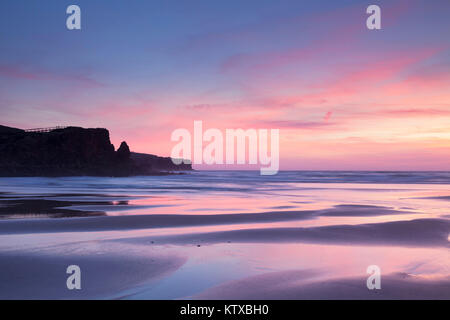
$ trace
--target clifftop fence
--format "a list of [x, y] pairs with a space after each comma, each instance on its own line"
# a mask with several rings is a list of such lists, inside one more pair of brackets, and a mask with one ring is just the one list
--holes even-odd
[[43, 133], [47, 133], [52, 131], [55, 130], [60, 129], [64, 129], [68, 127], [66, 126], [55, 126], [57, 127], [40, 128], [26, 129], [25, 132]]

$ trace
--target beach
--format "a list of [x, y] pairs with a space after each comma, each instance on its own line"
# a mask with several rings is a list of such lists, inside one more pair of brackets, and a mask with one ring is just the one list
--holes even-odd
[[[450, 223], [450, 172], [281, 172], [275, 176], [264, 177], [253, 171], [196, 171], [184, 175], [118, 178], [78, 177], [54, 178], [0, 178], [0, 299], [323, 299], [450, 299], [450, 262], [449, 245]], [[367, 267], [376, 264], [381, 270], [381, 290], [369, 290], [366, 285]], [[77, 264], [81, 271], [81, 290], [68, 290], [66, 267]]]

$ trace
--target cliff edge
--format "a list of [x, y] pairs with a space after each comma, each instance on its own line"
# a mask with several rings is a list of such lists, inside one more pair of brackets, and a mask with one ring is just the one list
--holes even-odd
[[116, 152], [110, 141], [109, 130], [100, 128], [90, 129], [75, 127], [60, 128], [47, 131], [27, 131], [10, 127], [0, 126], [0, 176], [117, 176], [146, 175], [164, 174], [168, 172], [192, 170], [191, 165], [174, 165], [171, 159], [151, 155], [132, 153], [126, 142], [122, 143]]

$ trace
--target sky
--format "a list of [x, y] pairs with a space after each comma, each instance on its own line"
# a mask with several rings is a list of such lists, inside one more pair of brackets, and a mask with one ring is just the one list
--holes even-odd
[[[197, 0], [193, 1], [155, 0], [1, 0], [0, 5], [0, 124], [24, 129], [65, 125], [108, 128], [115, 146], [125, 139], [133, 151], [169, 156], [174, 145], [170, 138], [175, 129], [184, 128], [193, 131], [193, 120], [202, 120], [204, 128], [280, 129], [280, 169], [288, 170], [450, 170], [450, 0], [392, 0], [387, 1], [341, 0], [290, 1], [284, 0]], [[381, 30], [368, 30], [366, 8], [373, 3], [381, 7]], [[81, 30], [68, 30], [66, 9], [71, 3], [81, 7]]]

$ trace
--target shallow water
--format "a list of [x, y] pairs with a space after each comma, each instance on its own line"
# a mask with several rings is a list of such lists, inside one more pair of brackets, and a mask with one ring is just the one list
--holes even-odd
[[[215, 171], [211, 172], [200, 171], [181, 175], [149, 177], [114, 178], [80, 177], [54, 178], [0, 178], [0, 264], [7, 267], [14, 258], [16, 265], [0, 277], [0, 282], [9, 284], [0, 291], [1, 298], [26, 297], [165, 299], [196, 297], [227, 297], [239, 294], [242, 280], [249, 289], [247, 298], [257, 294], [263, 283], [270, 298], [283, 298], [283, 292], [292, 292], [292, 286], [301, 287], [306, 279], [291, 278], [290, 271], [306, 271], [308, 282], [361, 277], [361, 288], [365, 288], [366, 269], [370, 265], [379, 265], [383, 275], [405, 274], [425, 280], [434, 278], [446, 286], [450, 280], [450, 257], [448, 244], [450, 205], [450, 172], [281, 172], [275, 176], [260, 176], [258, 172]], [[65, 269], [44, 273], [49, 264], [63, 267], [66, 262], [76, 263], [85, 264], [84, 272], [96, 275], [95, 289], [86, 284], [81, 296], [65, 293]], [[23, 279], [22, 274], [31, 272], [33, 267], [43, 274], [42, 282]], [[266, 277], [278, 272], [289, 280], [273, 285]], [[127, 263], [133, 264], [135, 277], [127, 276]], [[61, 281], [45, 282], [45, 277], [61, 277]], [[45, 287], [30, 296], [29, 290], [37, 286]], [[30, 257], [38, 261], [32, 266], [26, 263]], [[439, 295], [449, 299], [450, 291]], [[108, 262], [117, 267], [108, 270]], [[45, 283], [52, 283], [47, 289]]]
[[[231, 171], [200, 171], [183, 175], [121, 178], [76, 177], [58, 178], [0, 178], [0, 205], [5, 205], [7, 200], [34, 200], [67, 201], [69, 206], [63, 208], [83, 212], [103, 212], [108, 215], [165, 214], [215, 214], [322, 209], [342, 204], [376, 205], [421, 212], [428, 215], [448, 214], [448, 201], [444, 197], [450, 195], [450, 172], [345, 172], [282, 172], [274, 176], [260, 176], [259, 172]], [[29, 209], [30, 214], [39, 213]]]

